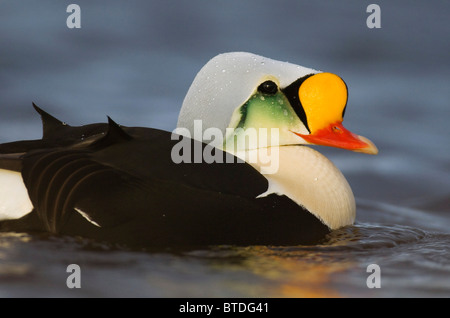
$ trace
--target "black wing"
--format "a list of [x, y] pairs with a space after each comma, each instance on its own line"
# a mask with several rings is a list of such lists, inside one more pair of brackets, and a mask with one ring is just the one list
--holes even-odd
[[34, 140], [28, 140], [18, 141], [0, 144], [0, 154], [13, 154], [24, 153], [38, 149], [49, 149], [59, 147], [64, 147], [73, 145], [77, 143], [83, 142], [87, 143], [95, 141], [97, 139], [102, 138], [108, 129], [108, 124], [104, 123], [99, 123], [74, 127], [65, 123], [46, 112], [33, 103], [34, 108], [41, 118], [43, 130], [43, 135], [42, 139]]
[[[195, 154], [191, 154], [191, 163], [174, 163], [171, 152], [179, 140], [172, 140], [170, 133], [148, 128], [122, 128], [110, 120], [107, 133], [88, 144], [76, 143], [69, 146], [30, 151], [21, 158], [22, 175], [34, 207], [33, 212], [17, 222], [34, 229], [38, 228], [37, 221], [47, 232], [81, 236], [98, 240], [141, 247], [156, 246], [230, 244], [244, 245], [255, 244], [304, 244], [315, 243], [329, 232], [328, 228], [313, 216], [286, 197], [273, 194], [259, 199], [255, 198], [267, 190], [267, 180], [252, 167], [242, 162], [236, 163], [236, 158], [217, 149], [218, 155], [223, 156], [222, 163], [193, 163]], [[191, 149], [198, 147], [203, 151], [209, 146], [190, 139]], [[14, 222], [6, 227], [14, 231]]]

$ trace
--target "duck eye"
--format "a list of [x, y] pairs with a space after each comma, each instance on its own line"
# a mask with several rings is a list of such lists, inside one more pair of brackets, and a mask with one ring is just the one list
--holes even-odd
[[258, 90], [260, 92], [266, 94], [273, 95], [277, 93], [278, 89], [278, 87], [276, 83], [270, 80], [268, 80], [259, 85]]

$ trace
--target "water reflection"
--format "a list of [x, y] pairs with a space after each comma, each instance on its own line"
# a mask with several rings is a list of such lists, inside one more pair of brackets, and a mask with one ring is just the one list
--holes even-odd
[[240, 269], [244, 268], [253, 274], [267, 281], [266, 291], [270, 297], [341, 297], [339, 291], [334, 288], [332, 283], [334, 275], [341, 273], [351, 268], [353, 264], [351, 261], [335, 262], [325, 261], [314, 251], [298, 249], [293, 257], [292, 251], [287, 252], [287, 256], [283, 253], [274, 253], [273, 250], [267, 247], [253, 247], [246, 250], [247, 256], [246, 260], [242, 263]]
[[[436, 286], [446, 285], [449, 275], [447, 246], [450, 242], [450, 235], [429, 233], [412, 227], [378, 224], [361, 223], [332, 232], [322, 244], [315, 246], [253, 246], [245, 247], [221, 246], [185, 251], [136, 251], [77, 238], [13, 234], [4, 233], [0, 238], [0, 279], [0, 293], [11, 295], [69, 295], [65, 283], [66, 275], [65, 270], [68, 264], [75, 263], [81, 266], [85, 284], [80, 291], [81, 295], [148, 297], [334, 297], [387, 295], [401, 291], [416, 295], [431, 290], [424, 281], [432, 282]], [[367, 289], [367, 266], [373, 263], [379, 264], [382, 270], [382, 288], [378, 290]], [[13, 291], [9, 287], [20, 282], [28, 287], [31, 278], [33, 288]], [[445, 292], [449, 288], [442, 288], [431, 292]], [[420, 281], [410, 280], [418, 275], [422, 277]], [[416, 286], [413, 291], [408, 286]]]
[[[221, 272], [230, 272], [241, 275], [245, 272], [247, 279], [241, 280], [232, 280], [232, 288], [237, 291], [245, 292], [245, 295], [275, 297], [348, 297], [345, 286], [353, 284], [351, 289], [358, 285], [358, 296], [365, 297], [372, 296], [376, 291], [368, 289], [366, 285], [367, 273], [367, 266], [376, 260], [381, 261], [390, 253], [394, 253], [394, 248], [400, 245], [416, 244], [426, 237], [426, 233], [417, 229], [401, 226], [391, 226], [371, 224], [358, 224], [332, 232], [323, 244], [316, 246], [296, 246], [282, 247], [268, 246], [234, 247], [218, 247], [214, 249], [190, 252], [188, 255], [206, 259], [212, 268]], [[255, 285], [248, 283], [254, 275], [260, 282], [255, 291]]]

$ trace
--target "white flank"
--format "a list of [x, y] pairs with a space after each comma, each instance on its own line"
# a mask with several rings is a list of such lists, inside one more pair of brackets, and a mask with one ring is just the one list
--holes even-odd
[[2, 169], [0, 169], [0, 220], [13, 219], [18, 219], [32, 211], [33, 206], [29, 198], [28, 193], [22, 178], [21, 173]]

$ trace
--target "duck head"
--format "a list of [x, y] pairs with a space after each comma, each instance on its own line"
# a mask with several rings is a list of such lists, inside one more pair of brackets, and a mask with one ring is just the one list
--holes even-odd
[[[308, 145], [321, 145], [335, 147], [375, 155], [378, 151], [372, 142], [366, 138], [352, 133], [342, 125], [348, 98], [348, 91], [345, 83], [338, 75], [319, 71], [286, 62], [282, 62], [245, 52], [222, 53], [210, 60], [199, 72], [193, 82], [184, 100], [177, 126], [187, 128], [193, 136], [195, 120], [202, 120], [202, 128], [219, 128], [224, 136], [223, 148], [229, 151], [254, 149], [261, 146]], [[256, 137], [249, 141], [245, 139], [248, 129], [258, 130], [262, 128], [269, 129], [267, 140], [262, 143]], [[277, 138], [270, 138], [271, 129], [277, 129]], [[231, 149], [230, 144], [237, 148]]]

